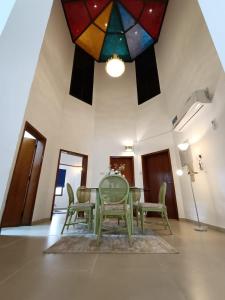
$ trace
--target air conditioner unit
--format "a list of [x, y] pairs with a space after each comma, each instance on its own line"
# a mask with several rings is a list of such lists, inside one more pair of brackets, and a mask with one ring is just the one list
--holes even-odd
[[211, 103], [212, 99], [210, 98], [208, 90], [207, 89], [205, 90], [199, 90], [194, 92], [191, 96], [185, 103], [183, 110], [177, 115], [173, 118], [172, 122], [174, 131], [178, 132], [182, 132], [184, 129], [194, 117], [196, 117], [200, 110], [207, 104]]

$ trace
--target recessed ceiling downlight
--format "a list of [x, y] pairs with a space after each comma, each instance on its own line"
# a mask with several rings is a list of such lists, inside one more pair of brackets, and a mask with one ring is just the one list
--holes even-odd
[[106, 72], [112, 77], [116, 78], [121, 76], [125, 71], [125, 64], [122, 59], [121, 59], [115, 54], [114, 53], [113, 57], [108, 60], [106, 64]]

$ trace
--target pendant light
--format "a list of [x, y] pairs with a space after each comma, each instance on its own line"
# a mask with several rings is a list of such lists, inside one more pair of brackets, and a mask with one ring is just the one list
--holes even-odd
[[125, 64], [122, 59], [119, 58], [118, 55], [114, 54], [113, 57], [108, 60], [106, 64], [106, 72], [112, 77], [116, 78], [121, 76], [125, 71]]

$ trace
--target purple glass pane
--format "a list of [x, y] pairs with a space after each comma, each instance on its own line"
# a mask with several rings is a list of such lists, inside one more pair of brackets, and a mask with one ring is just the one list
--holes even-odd
[[155, 42], [154, 41], [150, 35], [148, 35], [146, 31], [138, 24], [137, 24], [126, 33], [126, 37], [130, 54], [131, 58], [133, 59], [140, 54], [151, 45]]

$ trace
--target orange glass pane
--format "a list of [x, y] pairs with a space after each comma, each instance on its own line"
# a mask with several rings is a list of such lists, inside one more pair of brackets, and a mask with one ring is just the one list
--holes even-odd
[[106, 31], [109, 23], [109, 20], [111, 13], [113, 3], [111, 2], [107, 7], [100, 15], [95, 21], [95, 24], [99, 26], [102, 30]]
[[100, 54], [104, 39], [105, 34], [102, 30], [98, 29], [95, 25], [91, 24], [88, 28], [76, 41], [76, 45], [77, 44], [84, 50], [92, 56], [97, 60], [99, 59]]

